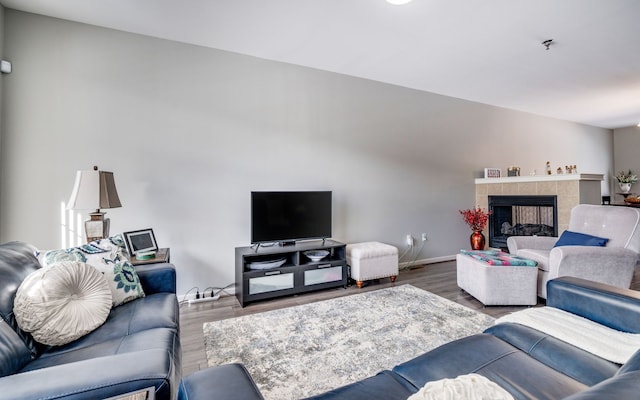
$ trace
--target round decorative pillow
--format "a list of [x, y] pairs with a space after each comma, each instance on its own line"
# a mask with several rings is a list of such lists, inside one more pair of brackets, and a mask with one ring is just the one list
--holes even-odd
[[55, 346], [71, 342], [89, 333], [104, 323], [108, 316], [112, 305], [112, 295], [108, 283], [101, 272], [86, 263], [70, 261], [58, 263], [40, 269], [27, 276], [18, 288], [14, 302], [14, 314], [19, 327], [32, 335], [35, 340], [43, 344]]

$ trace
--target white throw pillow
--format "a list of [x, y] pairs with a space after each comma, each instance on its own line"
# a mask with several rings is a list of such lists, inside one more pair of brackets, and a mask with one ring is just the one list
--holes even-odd
[[59, 346], [73, 341], [91, 332], [104, 323], [110, 313], [112, 302], [111, 290], [103, 274], [95, 268], [82, 262], [62, 262], [35, 271], [26, 277], [17, 290], [14, 302], [14, 314], [19, 327], [32, 335], [35, 340], [46, 345]]
[[125, 251], [125, 244], [120, 234], [111, 237], [94, 241], [84, 245], [71, 248], [43, 251], [36, 254], [43, 268], [61, 261], [73, 261], [84, 262], [96, 268], [103, 273], [109, 284], [112, 293], [113, 307], [115, 307], [135, 299], [146, 296], [143, 289], [138, 276]]
[[408, 400], [513, 400], [514, 398], [505, 390], [495, 383], [483, 376], [478, 374], [470, 374], [466, 375], [461, 375], [453, 379], [444, 379], [428, 382], [419, 391], [408, 398]]

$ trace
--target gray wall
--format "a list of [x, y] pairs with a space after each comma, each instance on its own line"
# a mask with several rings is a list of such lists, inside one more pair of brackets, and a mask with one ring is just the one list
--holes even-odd
[[428, 233], [430, 239], [417, 258], [431, 260], [447, 258], [468, 246], [469, 231], [457, 210], [474, 206], [474, 178], [482, 176], [484, 167], [521, 166], [524, 175], [535, 169], [542, 174], [547, 159], [555, 166], [576, 163], [581, 172], [612, 174], [612, 131], [518, 112], [366, 80], [220, 51], [7, 10], [5, 21], [5, 53], [13, 60], [14, 72], [5, 79], [5, 125], [1, 157], [2, 193], [0, 240], [25, 240], [45, 249], [61, 246], [60, 204], [69, 198], [75, 171], [96, 165], [114, 172], [123, 208], [108, 210], [114, 232], [152, 227], [161, 246], [171, 248], [173, 262], [177, 265], [179, 292], [184, 293], [192, 287], [223, 286], [234, 281], [234, 247], [249, 244], [249, 194], [251, 190], [332, 190], [334, 194], [334, 238], [348, 242], [376, 240], [398, 245], [403, 252], [405, 234]]
[[[631, 170], [640, 176], [640, 159], [638, 151], [640, 150], [640, 127], [634, 126], [630, 127], [615, 129], [613, 134], [614, 142], [614, 172]], [[615, 179], [612, 179], [612, 193], [620, 191], [617, 185]], [[632, 187], [631, 191], [637, 193], [640, 189], [640, 183], [636, 183]], [[624, 198], [620, 196], [615, 196], [615, 200], [620, 201]]]

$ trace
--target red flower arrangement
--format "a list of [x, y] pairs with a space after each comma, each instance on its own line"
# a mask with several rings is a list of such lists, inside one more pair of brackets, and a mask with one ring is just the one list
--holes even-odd
[[462, 214], [465, 221], [473, 231], [482, 231], [486, 226], [488, 222], [488, 217], [493, 213], [490, 211], [484, 212], [480, 207], [476, 208], [463, 210], [459, 210], [460, 214]]

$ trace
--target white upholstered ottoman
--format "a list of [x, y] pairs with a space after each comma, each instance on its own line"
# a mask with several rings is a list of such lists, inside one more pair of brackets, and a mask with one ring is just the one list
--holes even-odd
[[537, 305], [537, 282], [538, 268], [534, 266], [500, 265], [492, 265], [468, 255], [464, 254], [457, 254], [456, 258], [457, 264], [457, 285], [485, 305]]
[[359, 289], [362, 287], [364, 281], [389, 277], [394, 283], [399, 271], [398, 264], [398, 251], [396, 247], [386, 244], [378, 242], [364, 242], [362, 243], [348, 244], [346, 247], [346, 254], [347, 262], [351, 268], [351, 278], [355, 280]]

